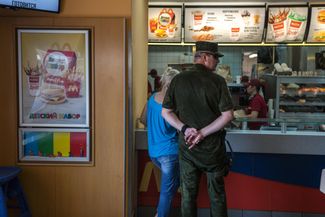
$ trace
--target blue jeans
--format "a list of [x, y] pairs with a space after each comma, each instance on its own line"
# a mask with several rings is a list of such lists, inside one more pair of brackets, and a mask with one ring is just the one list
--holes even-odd
[[151, 158], [152, 162], [161, 170], [161, 179], [160, 196], [157, 210], [158, 212], [158, 217], [168, 217], [171, 208], [172, 200], [177, 191], [180, 184], [179, 175], [179, 164], [178, 155], [166, 155], [156, 158]]

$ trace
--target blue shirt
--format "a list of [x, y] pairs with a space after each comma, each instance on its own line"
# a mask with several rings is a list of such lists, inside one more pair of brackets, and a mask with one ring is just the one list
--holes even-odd
[[166, 155], [174, 155], [178, 154], [178, 137], [177, 130], [170, 125], [167, 121], [165, 121], [161, 114], [162, 110], [162, 104], [156, 102], [154, 98], [156, 94], [154, 94], [148, 99], [147, 110], [147, 118], [148, 140], [148, 144], [149, 156], [155, 158]]

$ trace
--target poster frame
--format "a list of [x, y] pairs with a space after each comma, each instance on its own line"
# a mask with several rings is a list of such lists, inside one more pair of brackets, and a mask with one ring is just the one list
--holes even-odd
[[[55, 163], [60, 164], [87, 164], [91, 163], [92, 157], [92, 153], [91, 138], [90, 129], [70, 128], [18, 128], [18, 163], [35, 163], [39, 164], [40, 163], [47, 164], [47, 163], [51, 164]], [[82, 133], [86, 133], [86, 141], [85, 146], [80, 146], [80, 150], [87, 152], [82, 156], [75, 157], [71, 156], [58, 156], [53, 154], [35, 153], [31, 156], [25, 154], [24, 147], [31, 138], [25, 138], [25, 133], [39, 133], [37, 136], [37, 134], [33, 137], [32, 142], [42, 139], [42, 133]], [[59, 147], [62, 145], [62, 141], [57, 143]], [[52, 143], [53, 147], [53, 153], [54, 151], [54, 146]], [[71, 135], [69, 134], [69, 139]], [[70, 148], [71, 153], [71, 147]]]
[[[90, 89], [90, 74], [91, 46], [91, 29], [69, 29], [61, 28], [63, 29], [40, 28], [16, 28], [17, 50], [17, 70], [18, 76], [19, 114], [19, 126], [24, 127], [79, 127], [84, 128], [90, 126]], [[80, 44], [83, 46], [84, 58], [83, 62], [84, 66], [84, 89], [83, 104], [86, 106], [81, 106], [79, 110], [83, 112], [84, 116], [80, 122], [81, 123], [76, 123], [68, 118], [64, 119], [64, 123], [50, 123], [50, 121], [46, 120], [43, 122], [38, 122], [26, 121], [23, 116], [25, 113], [25, 106], [23, 102], [23, 91], [28, 91], [23, 89], [23, 78], [24, 68], [22, 60], [29, 57], [23, 56], [22, 50], [24, 43], [22, 40], [22, 34], [56, 34], [58, 38], [65, 38], [65, 36], [72, 34], [78, 34], [82, 35], [84, 39]], [[44, 42], [38, 40], [36, 44], [44, 44]], [[58, 44], [56, 41], [52, 41], [52, 45], [54, 44]], [[63, 44], [69, 44], [68, 40]], [[49, 49], [51, 48], [49, 43], [48, 48]], [[57, 107], [62, 106], [60, 105], [56, 105]], [[34, 49], [38, 49], [36, 46]]]

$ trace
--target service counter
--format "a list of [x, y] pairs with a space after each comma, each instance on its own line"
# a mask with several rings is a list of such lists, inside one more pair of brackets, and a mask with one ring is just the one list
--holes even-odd
[[[234, 162], [229, 175], [225, 178], [226, 186], [228, 207], [231, 212], [244, 212], [251, 211], [268, 215], [275, 212], [283, 212], [291, 214], [314, 213], [321, 215], [325, 215], [325, 195], [319, 191], [321, 172], [325, 167], [325, 132], [310, 130], [296, 130], [283, 124], [278, 127], [270, 127], [270, 130], [257, 130], [227, 129], [227, 139], [233, 148]], [[138, 207], [151, 206], [155, 206], [159, 194], [158, 190], [159, 182], [155, 173], [155, 169], [150, 160], [147, 153], [147, 130], [138, 128], [135, 132], [135, 141], [138, 159], [138, 174], [139, 178]], [[200, 184], [201, 188], [198, 198], [198, 203], [199, 211], [209, 207], [209, 201], [206, 189], [206, 178], [203, 177]], [[178, 195], [174, 206], [179, 207], [180, 195]]]
[[[249, 153], [260, 153], [283, 154], [293, 154], [316, 155], [325, 155], [325, 132], [309, 131], [288, 131], [284, 133], [280, 131], [274, 130], [231, 130], [233, 129], [227, 131], [227, 135], [226, 138], [230, 143], [234, 152]], [[147, 150], [147, 131], [144, 129], [137, 129], [135, 133], [136, 145], [136, 150]]]

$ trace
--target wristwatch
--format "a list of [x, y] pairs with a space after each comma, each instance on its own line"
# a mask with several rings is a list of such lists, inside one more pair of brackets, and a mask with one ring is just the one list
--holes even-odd
[[185, 135], [185, 132], [187, 128], [188, 128], [190, 127], [186, 124], [184, 124], [181, 129], [182, 134]]

